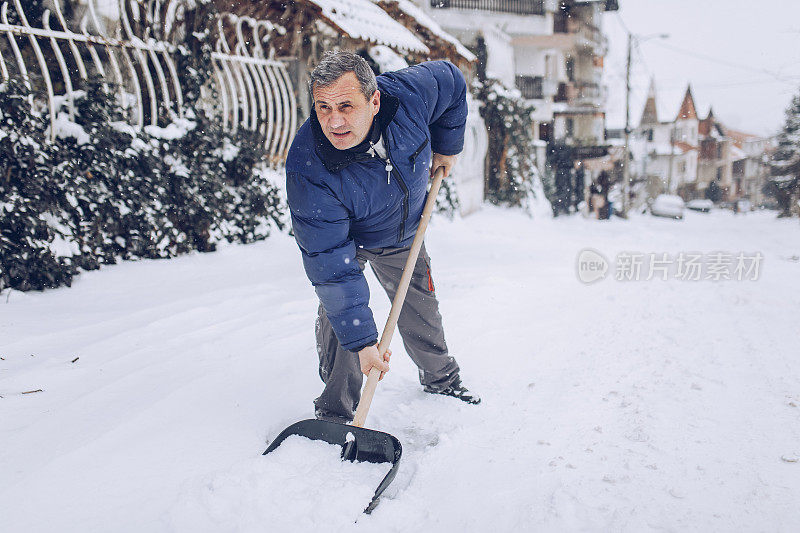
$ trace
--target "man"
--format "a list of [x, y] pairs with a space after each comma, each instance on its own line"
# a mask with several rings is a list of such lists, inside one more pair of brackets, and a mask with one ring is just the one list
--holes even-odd
[[[364, 59], [350, 52], [329, 52], [311, 74], [309, 83], [314, 105], [310, 118], [301, 126], [291, 146], [286, 164], [288, 200], [295, 238], [301, 250], [305, 270], [320, 300], [316, 325], [319, 372], [326, 388], [315, 401], [316, 418], [349, 423], [360, 398], [363, 377], [374, 367], [387, 373], [390, 353], [378, 353], [378, 333], [369, 304], [369, 288], [363, 273], [367, 260], [389, 297], [393, 298], [421, 216], [432, 169], [443, 166], [447, 175], [462, 147], [467, 112], [465, 80], [459, 70], [447, 61], [430, 62], [376, 77]], [[397, 325], [407, 352], [418, 367], [422, 384], [427, 392], [449, 395], [475, 405], [481, 399], [461, 385], [458, 365], [447, 349], [430, 268], [430, 261], [423, 245]]]

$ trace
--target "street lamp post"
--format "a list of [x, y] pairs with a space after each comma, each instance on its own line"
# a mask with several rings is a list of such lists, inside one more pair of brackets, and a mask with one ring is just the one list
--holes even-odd
[[630, 81], [631, 71], [631, 63], [632, 47], [634, 39], [639, 43], [652, 38], [666, 39], [670, 36], [667, 34], [656, 34], [644, 36], [638, 36], [626, 30], [628, 38], [627, 43], [626, 82], [625, 132], [625, 142], [623, 156], [623, 172], [622, 211], [626, 217], [629, 207], [629, 193], [630, 171], [629, 167], [630, 151], [630, 135], [631, 131], [630, 122], [630, 99], [631, 85]]
[[629, 142], [630, 138], [630, 90], [631, 58], [633, 34], [628, 32], [627, 45], [626, 82], [626, 90], [625, 127], [624, 131], [625, 137], [625, 142], [623, 154], [623, 175], [622, 208], [623, 214], [627, 217], [629, 197], [629, 188], [630, 172], [629, 168], [630, 152]]

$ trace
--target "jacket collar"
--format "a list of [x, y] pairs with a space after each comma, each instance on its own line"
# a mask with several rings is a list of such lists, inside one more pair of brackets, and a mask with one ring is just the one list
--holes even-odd
[[314, 139], [315, 149], [323, 164], [329, 172], [334, 173], [338, 172], [353, 162], [366, 160], [372, 157], [365, 152], [369, 147], [369, 141], [376, 142], [394, 118], [399, 106], [400, 100], [396, 97], [381, 91], [381, 107], [373, 122], [371, 129], [366, 138], [362, 143], [352, 148], [344, 150], [336, 149], [324, 135], [313, 107], [309, 119]]

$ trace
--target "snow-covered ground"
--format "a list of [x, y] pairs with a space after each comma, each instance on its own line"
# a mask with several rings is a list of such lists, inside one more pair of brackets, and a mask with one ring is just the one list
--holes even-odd
[[[378, 389], [366, 426], [398, 436], [404, 447], [399, 474], [372, 515], [359, 514], [368, 501], [336, 501], [319, 477], [280, 469], [260, 455], [269, 440], [290, 423], [312, 416], [312, 400], [321, 390], [312, 330], [317, 299], [304, 275], [295, 243], [283, 233], [261, 243], [163, 261], [126, 263], [81, 275], [72, 288], [36, 293], [3, 293], [0, 309], [0, 531], [618, 531], [796, 531], [800, 520], [800, 321], [800, 227], [796, 220], [776, 220], [773, 214], [688, 213], [682, 222], [643, 216], [600, 223], [575, 217], [533, 221], [517, 212], [488, 208], [463, 220], [435, 219], [427, 240], [450, 348], [460, 363], [465, 383], [484, 397], [479, 407], [424, 393], [396, 335], [392, 369]], [[762, 253], [757, 281], [615, 280], [614, 260], [619, 252], [711, 253]], [[613, 262], [606, 279], [587, 285], [578, 280], [575, 261], [583, 248], [592, 248]], [[370, 274], [377, 322], [388, 314], [389, 303]]]

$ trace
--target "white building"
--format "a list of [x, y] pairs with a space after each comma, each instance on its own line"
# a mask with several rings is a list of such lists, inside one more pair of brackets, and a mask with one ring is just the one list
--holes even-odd
[[444, 28], [469, 46], [482, 37], [488, 50], [487, 73], [510, 87], [515, 87], [537, 108], [532, 119], [536, 135], [542, 141], [563, 141], [569, 144], [598, 145], [604, 143], [606, 89], [601, 83], [604, 56], [607, 52], [607, 40], [602, 32], [602, 12], [618, 9], [616, 0], [416, 0], [426, 2], [421, 7]]
[[652, 81], [639, 125], [631, 136], [630, 148], [633, 159], [633, 173], [639, 181], [647, 181], [650, 195], [665, 192], [674, 194], [688, 185], [696, 184], [697, 180], [699, 149], [699, 122], [690, 87], [686, 92], [678, 113], [674, 120], [660, 121], [657, 112], [655, 85]]

